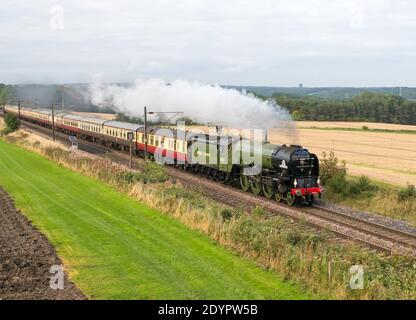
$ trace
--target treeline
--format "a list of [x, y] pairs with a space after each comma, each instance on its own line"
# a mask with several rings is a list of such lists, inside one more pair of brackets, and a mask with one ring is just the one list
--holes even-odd
[[8, 95], [8, 89], [6, 85], [1, 83], [0, 84], [0, 106], [2, 106], [6, 104], [7, 103]]
[[363, 121], [400, 124], [416, 125], [416, 101], [408, 100], [401, 97], [389, 94], [383, 94], [366, 92], [351, 99], [345, 100], [340, 100], [324, 99], [313, 97], [304, 97], [276, 94], [271, 97], [280, 105], [288, 109], [294, 119], [300, 121], [304, 120], [317, 121]]

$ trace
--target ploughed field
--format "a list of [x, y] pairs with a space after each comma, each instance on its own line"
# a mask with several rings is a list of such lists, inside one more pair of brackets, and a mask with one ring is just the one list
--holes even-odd
[[[0, 185], [15, 198], [16, 204], [55, 247], [67, 270], [71, 279], [88, 298], [115, 299], [292, 299], [309, 297], [300, 289], [284, 282], [274, 273], [262, 270], [253, 263], [234, 254], [213, 243], [208, 237], [190, 229], [173, 218], [151, 209], [99, 182], [61, 167], [37, 155], [10, 144], [0, 141]], [[21, 257], [24, 261], [26, 252], [22, 248]]]
[[64, 287], [59, 290], [54, 290], [49, 283], [60, 285], [60, 280], [53, 281], [57, 269], [50, 269], [54, 266], [61, 266], [62, 262], [56, 254], [55, 249], [39, 231], [34, 228], [30, 221], [15, 208], [13, 201], [5, 191], [0, 187], [0, 299], [84, 299], [83, 294], [68, 279], [66, 273], [62, 279]]

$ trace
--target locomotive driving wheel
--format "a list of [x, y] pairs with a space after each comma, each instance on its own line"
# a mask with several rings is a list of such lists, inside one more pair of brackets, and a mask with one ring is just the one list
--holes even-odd
[[247, 190], [248, 192], [251, 186], [250, 182], [248, 178], [248, 176], [241, 174], [240, 177], [240, 185], [242, 190], [246, 192]]
[[262, 190], [262, 186], [260, 178], [254, 178], [254, 179], [251, 183], [251, 188], [252, 192], [254, 195], [258, 195], [260, 194]]
[[275, 199], [278, 203], [279, 202], [283, 199], [283, 195], [277, 190], [275, 193]]
[[312, 206], [314, 201], [314, 195], [312, 194], [308, 194], [306, 198], [306, 201], [308, 205]]
[[273, 186], [266, 183], [263, 183], [262, 186], [262, 190], [264, 195], [267, 199], [271, 199], [272, 198], [274, 194], [274, 190]]
[[286, 196], [286, 201], [289, 206], [293, 206], [293, 205], [295, 202], [295, 196], [291, 194], [293, 193], [289, 192], [288, 192]]

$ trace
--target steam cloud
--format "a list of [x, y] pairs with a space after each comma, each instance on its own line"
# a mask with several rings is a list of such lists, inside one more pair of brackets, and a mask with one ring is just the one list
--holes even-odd
[[180, 80], [169, 83], [159, 79], [138, 80], [130, 87], [97, 83], [92, 84], [89, 89], [92, 103], [101, 106], [111, 106], [122, 112], [137, 116], [142, 116], [144, 106], [153, 111], [183, 111], [185, 116], [200, 123], [211, 123], [227, 125], [242, 128], [274, 128], [291, 127], [291, 117], [288, 111], [268, 101], [263, 101], [250, 94], [243, 93], [237, 90], [223, 88], [217, 85], [210, 85]]

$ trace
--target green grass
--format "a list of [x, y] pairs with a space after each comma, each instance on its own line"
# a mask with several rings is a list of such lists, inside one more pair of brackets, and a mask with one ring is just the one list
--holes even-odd
[[57, 249], [59, 255], [70, 270], [71, 278], [88, 297], [99, 299], [301, 299], [310, 297], [296, 286], [283, 281], [274, 273], [263, 270], [251, 262], [213, 243], [208, 237], [190, 229], [173, 218], [151, 209], [121, 194], [104, 184], [61, 167], [35, 154], [0, 140], [0, 184], [16, 199], [16, 204], [48, 238]]

